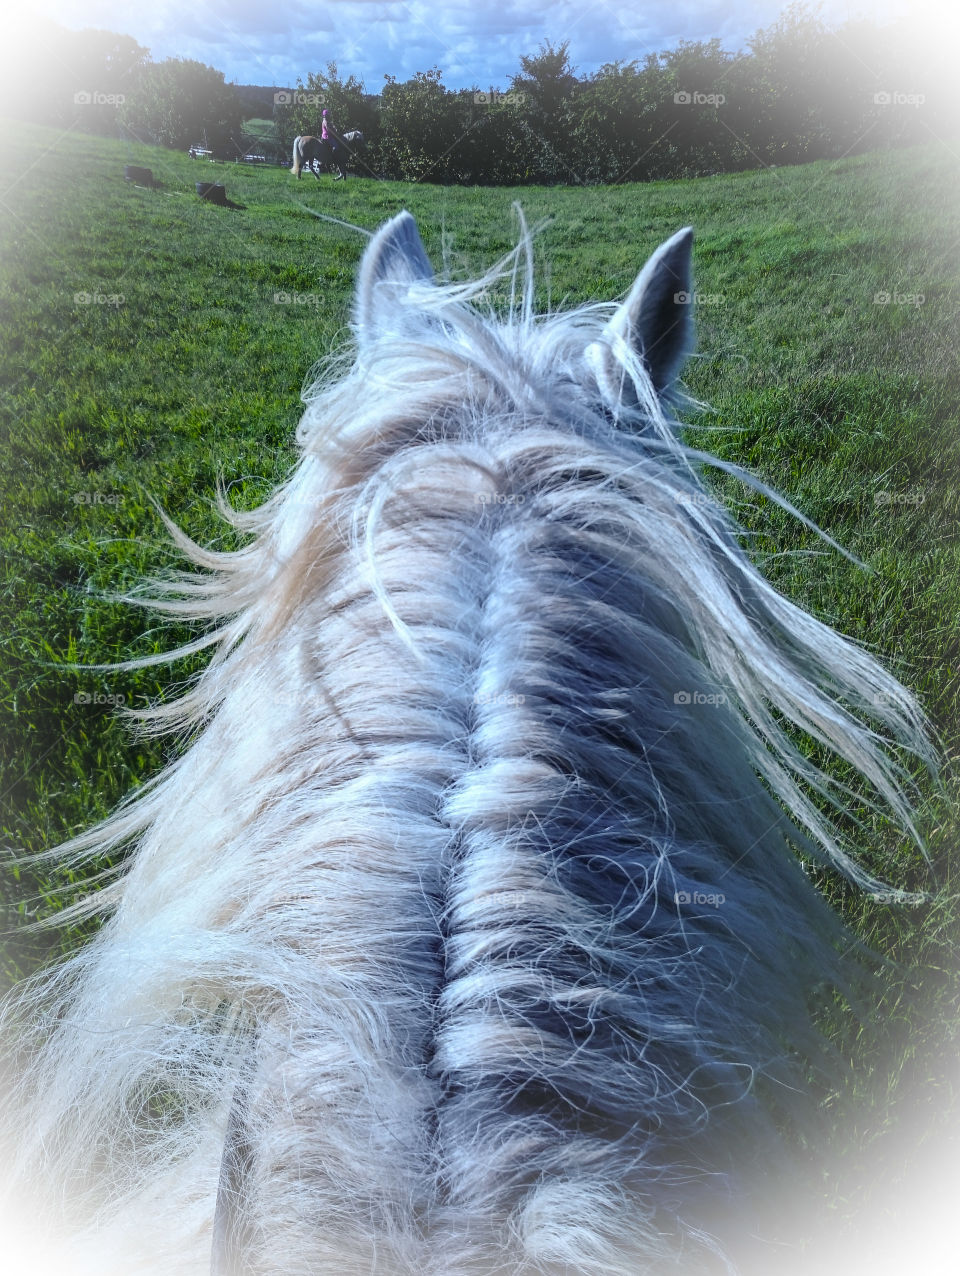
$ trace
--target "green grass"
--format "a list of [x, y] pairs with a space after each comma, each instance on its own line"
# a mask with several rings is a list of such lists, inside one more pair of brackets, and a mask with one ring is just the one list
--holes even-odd
[[272, 119], [250, 118], [245, 121], [243, 127], [245, 133], [256, 139], [260, 146], [271, 148], [276, 145], [277, 136], [275, 123]]
[[[3, 841], [21, 851], [40, 851], [101, 817], [160, 766], [172, 745], [133, 741], [106, 704], [73, 702], [78, 693], [139, 703], [172, 690], [199, 666], [118, 674], [69, 669], [162, 650], [182, 635], [101, 596], [174, 562], [151, 499], [202, 542], [233, 544], [211, 507], [218, 475], [229, 481], [234, 504], [257, 504], [289, 469], [302, 381], [315, 361], [347, 340], [348, 308], [362, 237], [309, 215], [309, 207], [370, 229], [405, 206], [418, 217], [428, 251], [457, 277], [485, 267], [515, 242], [514, 198], [532, 222], [553, 218], [538, 240], [542, 306], [611, 299], [626, 290], [651, 249], [683, 224], [697, 228], [698, 349], [685, 385], [711, 408], [692, 419], [689, 439], [760, 474], [867, 565], [866, 572], [828, 549], [796, 521], [729, 478], [716, 484], [751, 533], [750, 550], [783, 592], [887, 658], [921, 697], [951, 759], [957, 757], [960, 630], [960, 345], [955, 211], [960, 205], [959, 165], [945, 146], [697, 180], [587, 189], [468, 189], [357, 180], [296, 183], [284, 169], [210, 165], [176, 153], [11, 123], [4, 126], [0, 368], [3, 656], [0, 703], [5, 743], [2, 794]], [[825, 1020], [853, 1066], [849, 1092], [830, 1101], [851, 1115], [847, 1168], [867, 1165], [874, 1137], [954, 1105], [960, 926], [953, 882], [957, 787], [948, 768], [947, 794], [924, 790], [923, 817], [935, 873], [881, 820], [863, 812], [864, 828], [850, 830], [867, 865], [898, 884], [933, 890], [932, 903], [899, 910], [863, 897], [825, 874], [819, 880], [857, 933], [892, 961], [876, 1016], [859, 1028], [839, 1003]], [[71, 931], [23, 932], [29, 917], [52, 915], [86, 886], [57, 873], [3, 867], [0, 888], [5, 918], [4, 973], [11, 980], [80, 936]], [[224, 180], [233, 210], [196, 200], [194, 181]], [[160, 187], [146, 191], [123, 182], [123, 163], [152, 166]], [[78, 292], [118, 299], [83, 304]]]

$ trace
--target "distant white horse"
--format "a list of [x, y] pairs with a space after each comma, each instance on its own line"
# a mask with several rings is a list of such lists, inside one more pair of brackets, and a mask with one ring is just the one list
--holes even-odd
[[[56, 1273], [308, 1276], [607, 1276], [706, 1268], [717, 1256], [708, 1221], [792, 1098], [805, 1121], [803, 1060], [817, 1057], [808, 994], [837, 975], [839, 924], [801, 870], [796, 849], [870, 885], [812, 794], [843, 804], [845, 794], [796, 743], [795, 727], [847, 762], [910, 828], [894, 742], [932, 760], [916, 702], [871, 656], [780, 596], [748, 562], [727, 512], [709, 499], [668, 409], [690, 337], [691, 231], [681, 230], [650, 258], [623, 304], [535, 317], [529, 242], [473, 286], [436, 283], [412, 218], [401, 213], [373, 238], [362, 261], [355, 305], [356, 367], [341, 380], [315, 389], [296, 436], [302, 456], [288, 481], [256, 512], [227, 516], [254, 538], [238, 552], [208, 551], [173, 533], [201, 574], [171, 580], [158, 604], [177, 617], [209, 621], [212, 660], [194, 688], [147, 720], [196, 735], [188, 749], [105, 824], [54, 853], [78, 874], [104, 852], [130, 846], [124, 870], [66, 916], [109, 914], [95, 940], [13, 995], [5, 1009], [19, 1074], [6, 1103], [11, 1216], [42, 1220], [16, 1270], [42, 1271], [45, 1237]], [[523, 297], [501, 322], [470, 305], [527, 252]]]

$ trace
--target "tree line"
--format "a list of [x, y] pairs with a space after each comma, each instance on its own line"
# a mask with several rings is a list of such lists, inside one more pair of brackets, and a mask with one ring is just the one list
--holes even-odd
[[[908, 20], [883, 26], [864, 19], [831, 28], [803, 4], [789, 6], [774, 24], [755, 33], [741, 52], [726, 51], [718, 39], [688, 43], [635, 60], [612, 61], [588, 76], [575, 73], [567, 43], [543, 43], [537, 52], [523, 57], [507, 88], [449, 89], [436, 66], [403, 81], [387, 75], [379, 95], [369, 93], [361, 80], [340, 75], [335, 63], [298, 81], [297, 89], [275, 90], [270, 120], [263, 90], [249, 97], [213, 68], [181, 58], [152, 63], [148, 52], [129, 37], [107, 32], [49, 31], [44, 48], [53, 65], [71, 63], [72, 79], [42, 95], [18, 96], [16, 81], [5, 83], [6, 113], [183, 148], [201, 142], [223, 158], [233, 158], [254, 144], [271, 158], [288, 158], [296, 134], [319, 133], [324, 106], [340, 131], [359, 128], [368, 140], [359, 170], [398, 180], [472, 184], [603, 183], [683, 177], [839, 156], [956, 135], [958, 112], [947, 69], [947, 43], [931, 49]], [[257, 119], [245, 134], [243, 120]]]

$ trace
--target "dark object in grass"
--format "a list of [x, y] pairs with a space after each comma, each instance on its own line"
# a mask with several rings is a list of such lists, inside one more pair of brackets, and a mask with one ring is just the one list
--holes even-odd
[[129, 165], [124, 167], [124, 176], [127, 181], [140, 185], [152, 187], [156, 185], [151, 168]]
[[217, 183], [197, 182], [195, 185], [197, 195], [203, 199], [221, 206], [226, 206], [228, 202], [226, 197], [225, 186]]

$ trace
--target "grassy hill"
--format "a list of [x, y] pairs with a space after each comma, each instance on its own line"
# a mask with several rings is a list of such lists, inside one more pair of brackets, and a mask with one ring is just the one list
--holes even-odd
[[277, 148], [277, 132], [275, 123], [272, 119], [260, 118], [252, 118], [246, 120], [243, 127], [245, 133], [256, 140], [265, 155], [271, 156]]
[[[93, 822], [157, 770], [173, 745], [132, 739], [111, 710], [169, 692], [200, 665], [122, 674], [68, 668], [163, 650], [185, 635], [110, 599], [149, 572], [176, 564], [152, 500], [201, 542], [233, 544], [211, 507], [220, 476], [237, 506], [258, 504], [289, 469], [302, 384], [313, 364], [348, 341], [348, 307], [363, 236], [310, 215], [310, 208], [369, 229], [405, 206], [417, 216], [432, 260], [459, 278], [488, 265], [514, 243], [516, 198], [532, 223], [552, 218], [539, 237], [541, 305], [556, 307], [623, 294], [651, 249], [683, 224], [696, 227], [699, 352], [685, 375], [689, 392], [711, 406], [691, 424], [690, 440], [759, 473], [867, 565], [866, 572], [829, 550], [800, 524], [730, 479], [715, 484], [751, 533], [750, 550], [786, 594], [887, 658], [921, 697], [952, 759], [958, 754], [960, 674], [960, 290], [955, 243], [960, 177], [955, 157], [943, 146], [680, 182], [588, 188], [463, 189], [369, 181], [295, 180], [283, 169], [211, 164], [152, 148], [7, 122], [0, 147], [4, 194], [0, 304], [2, 616], [3, 843], [23, 851], [40, 851]], [[955, 899], [956, 783], [949, 777], [945, 796], [927, 789], [923, 814], [934, 872], [882, 822], [866, 813], [848, 831], [871, 869], [899, 885], [933, 891], [931, 903], [907, 909], [859, 896], [837, 879], [819, 878], [857, 933], [893, 961], [875, 1017], [860, 1029], [839, 1003], [828, 1019], [839, 1048], [854, 1062], [849, 1093], [829, 1100], [850, 1117], [843, 1163], [855, 1178], [885, 1138], [956, 1105], [960, 926]], [[16, 978], [77, 935], [59, 930], [24, 934], [24, 921], [54, 915], [85, 883], [0, 864], [6, 978]], [[193, 182], [217, 179], [237, 208], [218, 208], [196, 199]], [[124, 163], [149, 165], [160, 185], [144, 190], [122, 180]]]

